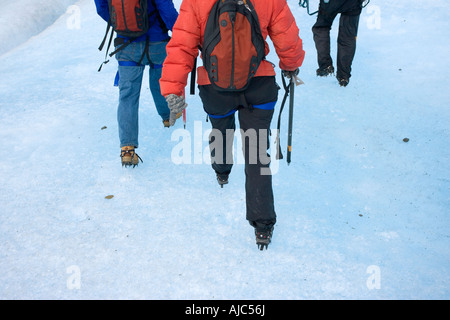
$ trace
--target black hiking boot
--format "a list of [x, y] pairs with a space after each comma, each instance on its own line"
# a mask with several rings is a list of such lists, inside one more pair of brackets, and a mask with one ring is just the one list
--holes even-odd
[[349, 81], [349, 79], [347, 78], [337, 78], [338, 81], [340, 86], [342, 87], [346, 87], [348, 85]]
[[216, 173], [217, 180], [219, 184], [221, 187], [222, 189], [223, 187], [223, 185], [228, 184], [228, 181], [229, 173], [224, 173], [222, 174]]
[[256, 243], [258, 247], [261, 251], [268, 248], [269, 243], [270, 244], [274, 228], [273, 226], [268, 229], [255, 229]]
[[330, 75], [334, 75], [334, 67], [331, 65], [325, 68], [320, 68], [316, 70], [316, 72], [317, 76], [324, 77], [326, 77]]

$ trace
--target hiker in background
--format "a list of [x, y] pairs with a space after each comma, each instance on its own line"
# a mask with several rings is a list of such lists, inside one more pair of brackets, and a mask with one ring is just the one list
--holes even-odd
[[[147, 29], [144, 34], [134, 38], [132, 31], [129, 36], [123, 36], [114, 28], [117, 34], [114, 44], [116, 51], [115, 55], [118, 62], [118, 73], [116, 79], [116, 84], [119, 88], [119, 103], [117, 113], [122, 166], [136, 166], [141, 160], [134, 150], [139, 147], [138, 136], [139, 129], [138, 124], [139, 103], [143, 74], [145, 66], [149, 66], [149, 84], [151, 92], [158, 114], [162, 118], [164, 127], [169, 127], [169, 121], [170, 111], [165, 100], [160, 91], [159, 80], [161, 76], [162, 65], [166, 55], [166, 46], [170, 38], [168, 31], [172, 29], [178, 15], [172, 0], [148, 0], [134, 1], [130, 0], [123, 4], [131, 7], [122, 9], [123, 1], [105, 0], [94, 0], [99, 15], [106, 21], [111, 21], [113, 27], [123, 25], [127, 27], [134, 25], [140, 26], [141, 21], [135, 7], [143, 8], [147, 5], [148, 23]], [[132, 12], [135, 14], [117, 14], [117, 12]], [[109, 19], [114, 16], [114, 21]]]
[[[203, 47], [202, 56], [204, 60], [203, 65], [197, 69], [198, 76], [199, 94], [205, 111], [208, 115], [213, 129], [210, 137], [211, 161], [220, 187], [228, 183], [228, 178], [232, 168], [232, 147], [235, 127], [235, 114], [238, 114], [240, 128], [243, 133], [243, 149], [245, 162], [246, 218], [254, 228], [258, 247], [262, 250], [270, 243], [276, 218], [272, 185], [272, 177], [270, 173], [270, 158], [262, 159], [263, 155], [267, 158], [268, 138], [259, 139], [263, 133], [267, 137], [278, 96], [279, 87], [276, 83], [274, 65], [263, 58], [256, 71], [249, 68], [241, 68], [246, 72], [256, 72], [244, 91], [233, 91], [232, 85], [228, 91], [217, 90], [216, 86], [230, 70], [237, 71], [231, 65], [231, 56], [225, 56], [222, 61], [211, 60], [211, 66], [218, 66], [211, 69], [209, 75], [205, 65], [207, 48], [204, 48], [209, 14], [223, 0], [184, 0], [181, 5], [179, 17], [173, 29], [172, 38], [167, 47], [168, 55], [164, 63], [160, 84], [162, 93], [168, 102], [172, 119], [187, 106], [183, 95], [189, 73], [199, 52], [198, 47]], [[290, 76], [295, 76], [304, 59], [304, 53], [296, 22], [285, 0], [265, 0], [253, 1], [248, 0], [235, 3], [239, 6], [245, 5], [249, 12], [256, 11], [259, 21], [263, 55], [270, 51], [265, 39], [270, 36], [279, 59], [280, 69]], [[219, 44], [214, 48], [218, 51], [234, 48], [242, 50], [233, 56], [236, 61], [249, 52], [244, 46], [248, 44], [248, 37], [234, 47], [231, 42], [235, 35], [226, 38], [221, 33], [225, 46], [218, 48]], [[219, 20], [221, 29], [229, 28], [240, 20], [231, 18], [236, 16], [226, 14]], [[251, 142], [246, 144], [245, 133], [253, 132], [258, 136]], [[223, 142], [219, 147], [216, 139]], [[251, 154], [258, 156], [253, 160]], [[224, 5], [233, 5], [226, 1]], [[218, 21], [216, 29], [220, 28]]]
[[317, 54], [318, 63], [319, 67], [316, 72], [318, 76], [326, 76], [334, 74], [333, 62], [330, 53], [330, 32], [332, 24], [336, 16], [340, 14], [339, 28], [337, 42], [337, 68], [336, 77], [340, 85], [344, 87], [348, 85], [351, 74], [351, 68], [356, 49], [356, 40], [360, 16], [363, 0], [320, 0], [319, 9], [316, 23], [312, 28]]

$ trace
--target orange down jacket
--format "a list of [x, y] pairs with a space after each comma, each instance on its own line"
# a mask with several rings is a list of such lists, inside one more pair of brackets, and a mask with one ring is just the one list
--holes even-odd
[[[184, 95], [184, 88], [186, 87], [188, 75], [193, 68], [194, 62], [199, 52], [198, 46], [202, 46], [204, 32], [209, 13], [216, 0], [182, 0], [179, 15], [172, 32], [172, 38], [167, 45], [167, 57], [163, 65], [162, 76], [160, 80], [161, 92], [164, 97], [170, 94]], [[294, 18], [285, 0], [251, 0], [257, 12], [264, 39], [269, 36], [280, 60], [279, 65], [281, 70], [293, 71], [302, 65], [305, 53], [302, 46], [302, 41], [299, 36], [299, 31]], [[254, 76], [275, 76], [275, 71], [271, 62], [263, 60]], [[206, 85], [210, 83], [205, 67], [201, 66], [197, 70], [197, 84]], [[269, 52], [267, 41], [265, 46], [266, 56]]]

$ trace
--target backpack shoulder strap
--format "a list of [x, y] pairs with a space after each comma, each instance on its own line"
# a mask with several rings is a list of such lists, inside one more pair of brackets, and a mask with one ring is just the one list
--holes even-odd
[[98, 49], [100, 50], [98, 51], [102, 51], [106, 41], [109, 31], [111, 31], [110, 37], [108, 43], [107, 49], [105, 55], [105, 60], [100, 66], [98, 70], [98, 72], [100, 72], [104, 64], [106, 64], [109, 62], [108, 55], [109, 50], [111, 45], [114, 34], [114, 31], [112, 27], [111, 20], [109, 20], [107, 26], [107, 27], [104, 38], [101, 43]]
[[[106, 41], [107, 37], [109, 33], [109, 32], [112, 28], [111, 20], [108, 20], [107, 27], [105, 33], [105, 35], [98, 49], [100, 51], [102, 51]], [[114, 33], [113, 30], [111, 35], [111, 37], [113, 33]]]

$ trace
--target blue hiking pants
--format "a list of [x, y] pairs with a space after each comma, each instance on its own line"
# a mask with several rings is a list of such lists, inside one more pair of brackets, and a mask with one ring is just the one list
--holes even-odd
[[139, 101], [142, 83], [143, 73], [146, 65], [150, 67], [149, 74], [149, 84], [154, 103], [158, 113], [162, 120], [169, 120], [170, 112], [164, 97], [161, 95], [159, 82], [161, 75], [162, 65], [166, 56], [166, 41], [156, 42], [148, 42], [148, 55], [144, 53], [146, 45], [145, 41], [133, 42], [117, 53], [116, 58], [119, 63], [118, 71], [119, 103], [117, 113], [119, 132], [120, 147], [127, 146], [139, 146], [138, 138], [139, 128]]

